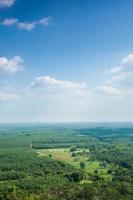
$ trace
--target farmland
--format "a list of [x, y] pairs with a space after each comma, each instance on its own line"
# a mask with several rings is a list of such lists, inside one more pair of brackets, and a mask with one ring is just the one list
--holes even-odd
[[51, 157], [56, 160], [62, 161], [74, 166], [75, 168], [79, 169], [81, 168], [80, 165], [81, 162], [84, 162], [85, 165], [84, 170], [87, 172], [94, 173], [96, 169], [102, 177], [111, 178], [112, 176], [108, 174], [108, 170], [112, 168], [114, 166], [109, 165], [109, 164], [105, 166], [102, 165], [102, 162], [96, 161], [91, 161], [90, 157], [89, 159], [90, 152], [85, 149], [79, 149], [73, 152], [71, 152], [71, 149], [67, 148], [63, 149], [64, 148], [59, 149], [50, 149], [40, 150], [36, 152], [42, 157]]

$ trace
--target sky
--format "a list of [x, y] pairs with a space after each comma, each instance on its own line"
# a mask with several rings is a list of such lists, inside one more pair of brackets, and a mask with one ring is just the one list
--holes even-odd
[[86, 122], [133, 121], [133, 28], [132, 24], [133, 20], [133, 0], [113, 0], [109, 1], [105, 0], [26, 0], [0, 0], [0, 122], [79, 122], [77, 121]]

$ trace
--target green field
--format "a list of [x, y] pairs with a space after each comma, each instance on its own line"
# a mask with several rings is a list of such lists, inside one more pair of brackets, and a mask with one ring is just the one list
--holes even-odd
[[[78, 169], [80, 169], [80, 163], [83, 162], [85, 163], [85, 167], [84, 169], [86, 172], [93, 173], [96, 171], [94, 170], [98, 170], [99, 175], [100, 175], [107, 178], [111, 179], [112, 177], [112, 175], [110, 175], [107, 173], [110, 168], [111, 170], [112, 166], [110, 164], [106, 165], [106, 167], [100, 165], [100, 161], [91, 161], [89, 158], [89, 150], [85, 149], [81, 149], [81, 148], [74, 152], [74, 154], [76, 155], [72, 156], [73, 152], [71, 152], [70, 148], [60, 148], [58, 149], [46, 149], [37, 151], [37, 152], [40, 157], [44, 156], [45, 157], [50, 157], [56, 160], [62, 161], [74, 166], [75, 167]], [[80, 154], [82, 155], [77, 155]]]

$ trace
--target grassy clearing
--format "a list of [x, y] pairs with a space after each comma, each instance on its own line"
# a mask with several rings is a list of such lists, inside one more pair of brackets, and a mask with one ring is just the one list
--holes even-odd
[[76, 156], [72, 156], [72, 153], [69, 148], [60, 148], [58, 149], [48, 149], [38, 150], [37, 152], [39, 156], [49, 156], [53, 158], [54, 159], [66, 162], [72, 165], [78, 169], [80, 168], [80, 163], [82, 160], [85, 164], [85, 171], [87, 172], [94, 173], [95, 170], [98, 170], [98, 174], [104, 177], [104, 178], [111, 179], [112, 175], [108, 174], [107, 172], [112, 166], [107, 165], [106, 167], [101, 166], [99, 161], [90, 161], [89, 158], [89, 152], [85, 153], [86, 152], [85, 149], [81, 149], [76, 152], [82, 152], [82, 155], [80, 155], [76, 154]]
[[40, 155], [38, 156], [50, 156], [54, 159], [63, 161], [68, 162], [73, 162], [74, 160], [70, 153], [69, 154], [69, 149], [62, 148], [60, 149], [50, 149], [40, 150], [36, 152]]
[[[63, 161], [73, 164], [74, 162], [76, 166], [78, 162], [78, 165], [81, 161], [85, 161], [84, 162], [88, 160], [89, 158], [86, 154], [85, 152], [84, 155], [79, 155], [77, 154], [76, 156], [72, 156], [72, 151], [71, 153], [69, 148], [61, 148], [59, 149], [46, 149], [37, 151], [37, 152], [39, 155], [40, 156], [49, 156], [53, 158], [54, 159]], [[83, 150], [85, 149], [81, 149], [77, 151], [75, 152], [77, 153], [85, 151]]]

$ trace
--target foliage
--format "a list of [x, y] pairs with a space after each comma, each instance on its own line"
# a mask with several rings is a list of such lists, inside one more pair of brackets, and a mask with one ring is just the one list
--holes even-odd
[[[79, 128], [49, 127], [38, 125], [17, 125], [11, 126], [0, 126], [0, 200], [80, 200], [104, 200], [108, 199], [113, 200], [129, 200], [133, 199], [133, 132], [133, 128], [107, 127]], [[72, 157], [73, 152], [75, 156]]]

